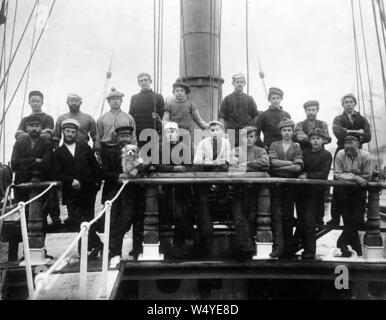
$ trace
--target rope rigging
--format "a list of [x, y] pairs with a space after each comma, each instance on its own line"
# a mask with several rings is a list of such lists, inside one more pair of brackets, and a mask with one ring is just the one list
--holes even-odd
[[188, 77], [188, 73], [186, 49], [185, 32], [184, 10], [183, 5], [183, 0], [180, 0], [180, 7], [181, 25], [181, 31], [182, 35], [181, 39], [183, 48], [183, 52], [184, 70], [184, 76], [181, 72], [180, 76], [181, 81], [183, 78], [187, 79]]
[[[14, 99], [24, 77], [35, 53], [37, 49], [39, 43], [42, 37], [48, 23], [50, 17], [52, 13], [56, 0], [53, 0], [46, 20], [40, 33], [37, 41], [32, 52], [31, 53], [29, 59], [20, 79], [14, 92], [11, 99], [8, 104], [4, 114], [0, 122], [0, 124], [4, 122], [5, 116], [9, 109]], [[9, 72], [9, 67], [8, 70]]]
[[370, 108], [372, 117], [371, 117], [373, 125], [376, 150], [377, 154], [378, 166], [379, 170], [381, 167], [381, 163], [379, 155], [379, 149], [378, 140], [375, 121], [375, 117], [373, 101], [373, 95], [371, 85], [371, 81], [369, 67], [366, 42], [364, 28], [363, 20], [362, 7], [360, 1], [358, 1], [359, 6], [360, 18], [362, 34], [363, 43], [365, 59], [366, 70], [368, 83], [369, 92], [370, 100]]
[[249, 5], [248, 0], [246, 0], [245, 14], [246, 18], [246, 27], [245, 25], [246, 31], [245, 30], [246, 40], [246, 60], [247, 76], [246, 74], [247, 80], [247, 94], [249, 94]]

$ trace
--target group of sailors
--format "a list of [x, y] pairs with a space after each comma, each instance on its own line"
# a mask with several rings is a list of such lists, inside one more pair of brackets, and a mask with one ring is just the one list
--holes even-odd
[[[307, 119], [296, 124], [282, 106], [284, 92], [278, 88], [270, 88], [268, 98], [270, 105], [266, 111], [260, 113], [252, 96], [243, 92], [246, 81], [242, 74], [233, 75], [234, 92], [224, 98], [221, 104], [218, 120], [204, 122], [195, 103], [187, 98], [191, 90], [188, 84], [178, 81], [173, 84], [173, 97], [165, 103], [163, 97], [151, 89], [152, 80], [150, 74], [142, 73], [137, 76], [141, 92], [132, 96], [128, 113], [121, 109], [124, 94], [113, 88], [106, 97], [110, 109], [97, 120], [81, 111], [82, 97], [70, 93], [67, 98], [69, 112], [60, 116], [55, 123], [52, 117], [42, 111], [44, 96], [38, 91], [29, 92], [29, 103], [33, 113], [21, 120], [16, 136], [11, 165], [16, 174], [15, 184], [32, 181], [57, 179], [62, 182], [62, 203], [67, 206], [68, 214], [67, 224], [75, 226], [94, 217], [96, 196], [103, 179], [102, 203], [113, 198], [121, 186], [119, 180], [144, 174], [149, 167], [160, 172], [182, 172], [200, 170], [225, 173], [232, 168], [243, 168], [248, 172], [262, 172], [265, 176], [307, 179], [328, 179], [333, 157], [323, 146], [331, 142], [327, 123], [318, 119], [319, 102], [312, 100], [303, 104]], [[370, 156], [361, 146], [371, 140], [370, 123], [355, 110], [357, 101], [354, 95], [346, 94], [341, 101], [344, 112], [334, 119], [332, 130], [337, 139], [338, 147], [334, 156], [334, 179], [357, 182], [357, 188], [334, 188], [331, 224], [337, 225], [343, 215], [344, 229], [337, 243], [344, 257], [350, 257], [354, 249], [359, 257], [362, 253], [358, 231], [363, 224], [366, 201], [366, 185], [372, 176]], [[238, 247], [235, 257], [242, 260], [251, 258], [255, 251], [253, 239], [256, 228], [257, 194], [259, 185], [246, 188], [223, 185], [213, 186], [207, 184], [196, 186], [182, 186], [175, 189], [174, 223], [175, 227], [174, 244], [181, 258], [197, 254], [207, 257], [213, 240], [213, 225], [209, 196], [213, 190], [224, 198], [232, 190], [232, 215], [235, 225]], [[272, 258], [294, 258], [300, 241], [303, 247], [302, 259], [314, 259], [316, 251], [316, 227], [323, 224], [325, 193], [325, 187], [297, 187], [283, 185], [272, 189], [271, 208], [273, 239]], [[136, 185], [128, 184], [121, 195], [112, 205], [109, 255], [116, 260], [122, 255], [122, 239], [144, 207], [141, 188]], [[151, 136], [144, 140], [140, 133], [150, 128], [161, 137], [155, 142], [157, 152], [152, 152], [151, 159], [158, 153], [160, 162], [150, 161], [134, 166], [130, 172], [125, 171], [122, 149], [129, 145], [137, 145], [139, 150], [151, 141]], [[54, 225], [61, 223], [57, 192], [51, 192], [43, 206], [44, 220], [49, 213]], [[95, 259], [104, 247], [93, 225], [89, 233], [89, 255]], [[185, 201], [194, 191], [197, 209], [196, 217], [198, 233], [195, 237], [192, 221], [188, 216]], [[196, 145], [186, 148], [186, 141], [182, 138], [193, 134], [195, 125], [210, 133]], [[15, 201], [26, 201], [29, 196], [28, 191], [15, 189]], [[172, 188], [164, 185], [163, 191], [171, 195]], [[233, 129], [235, 133], [231, 142], [227, 135]], [[297, 219], [293, 218], [296, 204]], [[94, 147], [88, 146], [91, 138]]]

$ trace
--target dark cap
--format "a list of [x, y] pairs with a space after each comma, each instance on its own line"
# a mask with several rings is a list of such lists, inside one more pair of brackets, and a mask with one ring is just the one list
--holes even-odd
[[305, 102], [303, 106], [304, 110], [305, 109], [309, 107], [316, 106], [319, 110], [319, 102], [315, 100], [312, 100]]
[[42, 124], [42, 120], [39, 116], [35, 115], [31, 115], [27, 117], [26, 118], [26, 125], [35, 124], [40, 124], [40, 125]]
[[115, 129], [116, 134], [132, 134], [134, 130], [135, 129], [131, 126], [122, 126]]
[[328, 135], [326, 131], [320, 128], [314, 128], [309, 132], [308, 137], [315, 136], [313, 135], [319, 136], [328, 141], [329, 143], [331, 140], [331, 139]]
[[282, 99], [284, 94], [283, 91], [280, 89], [275, 87], [271, 87], [270, 89], [269, 87], [268, 99], [270, 99], [272, 95], [277, 95], [281, 96]]
[[189, 85], [185, 83], [181, 82], [175, 82], [173, 85], [173, 93], [176, 88], [183, 88], [185, 90], [186, 94], [189, 94], [191, 91]]
[[279, 130], [285, 127], [290, 127], [294, 128], [295, 126], [294, 122], [289, 118], [283, 117], [285, 118], [282, 118], [278, 125]]
[[29, 94], [29, 99], [33, 96], [39, 96], [43, 99], [44, 97], [42, 92], [35, 90], [36, 91], [31, 91]]
[[343, 140], [343, 142], [350, 141], [358, 141], [359, 143], [359, 140], [356, 136], [352, 135], [347, 135]]

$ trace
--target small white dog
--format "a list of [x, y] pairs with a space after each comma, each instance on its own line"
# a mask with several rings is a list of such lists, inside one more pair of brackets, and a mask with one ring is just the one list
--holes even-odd
[[138, 172], [137, 166], [138, 167], [143, 164], [143, 160], [139, 155], [139, 149], [136, 145], [128, 144], [122, 148], [122, 165], [123, 173], [126, 174], [134, 175], [135, 176]]

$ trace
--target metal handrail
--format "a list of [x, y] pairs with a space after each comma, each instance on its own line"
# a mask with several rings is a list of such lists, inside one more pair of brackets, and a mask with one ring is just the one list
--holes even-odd
[[50, 286], [49, 281], [49, 277], [64, 260], [73, 248], [81, 238], [80, 271], [79, 296], [84, 299], [87, 297], [87, 258], [88, 236], [88, 232], [91, 226], [105, 214], [104, 239], [103, 241], [104, 245], [102, 263], [102, 274], [101, 287], [99, 297], [104, 298], [107, 296], [107, 282], [108, 260], [109, 235], [110, 227], [110, 216], [112, 204], [116, 201], [129, 181], [125, 181], [116, 194], [113, 199], [105, 201], [105, 204], [103, 209], [95, 218], [88, 222], [82, 222], [80, 231], [72, 242], [54, 264], [46, 271], [38, 274], [35, 279], [35, 283], [36, 289], [33, 295], [33, 299], [37, 299], [41, 290], [44, 289], [49, 289]]

